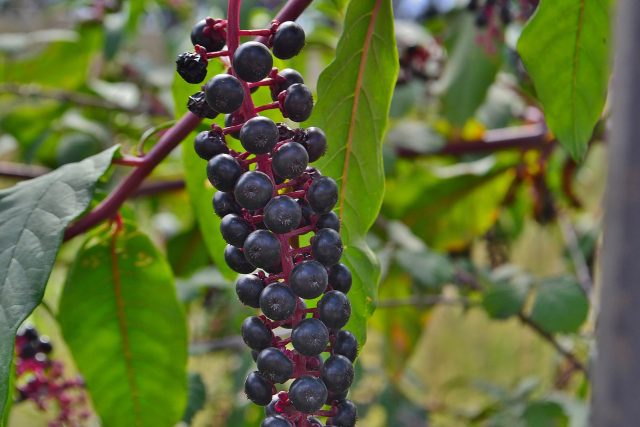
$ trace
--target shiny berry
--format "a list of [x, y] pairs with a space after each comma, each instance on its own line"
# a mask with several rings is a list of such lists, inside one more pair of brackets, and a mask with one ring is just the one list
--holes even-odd
[[235, 185], [234, 194], [235, 199], [239, 205], [248, 210], [255, 210], [263, 208], [270, 201], [273, 194], [274, 188], [273, 184], [269, 176], [262, 172], [256, 171], [244, 172]]
[[309, 127], [306, 131], [306, 136], [305, 140], [304, 145], [308, 153], [310, 163], [316, 161], [325, 154], [327, 147], [327, 141], [325, 133], [319, 128], [315, 127]]
[[239, 248], [243, 246], [248, 235], [253, 231], [253, 227], [243, 218], [236, 214], [230, 214], [223, 217], [220, 226], [221, 235], [227, 243]]
[[224, 257], [227, 264], [232, 270], [242, 274], [247, 274], [252, 272], [256, 269], [252, 264], [248, 262], [242, 250], [231, 245], [227, 245], [224, 252]]
[[273, 384], [262, 376], [258, 371], [249, 374], [245, 382], [245, 393], [249, 399], [257, 405], [266, 406], [271, 402], [274, 389]]
[[288, 59], [297, 55], [302, 49], [305, 43], [305, 32], [299, 24], [291, 21], [287, 21], [280, 24], [273, 38], [272, 50], [274, 55], [275, 56], [280, 59]]
[[271, 96], [273, 101], [278, 100], [278, 96], [282, 91], [286, 91], [291, 85], [296, 83], [303, 84], [304, 80], [301, 74], [297, 71], [290, 68], [286, 68], [278, 72], [278, 76], [282, 78], [283, 80], [278, 81], [271, 86]]
[[275, 283], [266, 287], [260, 296], [259, 302], [261, 310], [269, 318], [276, 321], [285, 320], [294, 314], [297, 304], [297, 298], [288, 286], [280, 283]]
[[233, 157], [228, 154], [219, 154], [209, 160], [207, 164], [207, 176], [212, 185], [218, 190], [227, 192], [232, 190], [242, 173], [242, 168], [238, 162]]
[[307, 299], [313, 299], [319, 297], [326, 290], [328, 283], [328, 276], [325, 267], [317, 261], [312, 260], [301, 262], [294, 267], [290, 274], [289, 283], [293, 292], [299, 297]]
[[289, 391], [289, 398], [296, 409], [301, 412], [308, 413], [312, 413], [321, 409], [327, 399], [328, 393], [327, 389], [323, 382], [319, 379], [311, 376], [303, 376], [296, 379], [292, 384]]
[[253, 317], [249, 317], [244, 320], [241, 327], [241, 333], [243, 340], [247, 346], [254, 350], [259, 351], [271, 346], [273, 339], [273, 333], [263, 322], [260, 318], [255, 316]]
[[190, 112], [197, 116], [201, 118], [207, 118], [212, 119], [218, 116], [218, 112], [212, 109], [208, 103], [207, 103], [205, 94], [202, 90], [190, 96], [187, 103], [187, 107]]
[[351, 288], [352, 282], [352, 275], [349, 269], [344, 264], [338, 263], [330, 268], [328, 276], [329, 282], [333, 289], [341, 292], [347, 294]]
[[331, 392], [337, 393], [347, 391], [353, 382], [354, 375], [354, 371], [352, 363], [349, 359], [341, 355], [331, 355], [325, 362], [322, 369], [321, 377], [327, 388]]
[[293, 427], [293, 424], [281, 415], [276, 414], [269, 416], [260, 423], [260, 427]]
[[330, 228], [338, 232], [340, 231], [340, 221], [338, 216], [333, 211], [328, 213], [324, 214], [319, 217], [316, 223], [317, 228], [321, 229], [322, 228]]
[[286, 143], [279, 147], [277, 151], [273, 155], [272, 162], [272, 166], [274, 173], [283, 178], [289, 179], [294, 178], [300, 175], [306, 170], [308, 163], [308, 154], [304, 147], [299, 143], [291, 141]]
[[241, 128], [239, 137], [242, 145], [245, 149], [251, 153], [258, 154], [264, 154], [270, 152], [274, 147], [278, 141], [279, 133], [277, 126], [271, 119], [261, 116], [257, 116], [247, 121]]
[[271, 346], [261, 351], [257, 359], [257, 368], [263, 377], [275, 383], [283, 383], [290, 379], [293, 374], [294, 366], [291, 360], [280, 350]]
[[349, 400], [345, 400], [337, 405], [337, 414], [330, 419], [330, 425], [337, 427], [354, 427], [356, 423], [357, 419], [357, 409], [355, 405]]
[[245, 305], [255, 308], [259, 308], [259, 304], [260, 296], [264, 288], [264, 283], [257, 275], [243, 275], [237, 279], [235, 289], [239, 300]]
[[343, 248], [342, 242], [339, 235], [335, 230], [327, 228], [319, 230], [314, 237], [311, 238], [312, 253], [316, 260], [329, 267], [338, 263], [342, 254]]
[[261, 80], [267, 76], [271, 70], [273, 65], [273, 59], [269, 50], [264, 44], [252, 41], [241, 44], [234, 53], [233, 60], [233, 68], [237, 76], [243, 80], [250, 82], [256, 82]]
[[283, 106], [284, 111], [289, 119], [295, 122], [302, 122], [308, 119], [311, 115], [313, 108], [313, 97], [311, 91], [303, 84], [296, 83], [290, 86], [287, 90]]
[[226, 42], [222, 33], [208, 27], [206, 20], [203, 19], [194, 25], [191, 32], [191, 41], [194, 46], [197, 44], [206, 48], [208, 52], [213, 52], [221, 50], [224, 46]]
[[325, 351], [329, 341], [329, 336], [327, 328], [323, 322], [314, 318], [310, 318], [302, 321], [293, 329], [291, 337], [294, 348], [302, 354], [309, 356], [315, 356]]
[[356, 358], [358, 353], [358, 343], [355, 337], [351, 332], [342, 330], [336, 332], [335, 337], [333, 344], [333, 353], [342, 355], [346, 357], [353, 362]]
[[333, 290], [328, 292], [322, 297], [318, 303], [318, 314], [320, 319], [328, 328], [335, 329], [341, 329], [348, 321], [351, 314], [351, 308], [349, 300], [342, 292]]
[[198, 133], [194, 141], [194, 149], [198, 156], [205, 160], [209, 160], [216, 155], [221, 154], [228, 153], [229, 150], [224, 141], [224, 137], [219, 133], [211, 131], [203, 131]]
[[302, 218], [302, 212], [298, 203], [292, 198], [282, 195], [284, 196], [277, 196], [270, 200], [264, 209], [264, 223], [268, 229], [275, 233], [280, 234], [288, 233], [298, 227]]
[[220, 113], [231, 113], [240, 108], [244, 99], [244, 90], [239, 80], [235, 77], [228, 74], [220, 74], [215, 76], [206, 83], [204, 90], [207, 102], [212, 109]]
[[338, 188], [336, 183], [332, 178], [326, 177], [321, 177], [314, 180], [307, 192], [306, 198], [313, 210], [319, 214], [325, 214], [331, 211], [336, 204], [338, 199]]
[[275, 235], [271, 232], [266, 230], [256, 230], [248, 236], [243, 246], [246, 259], [254, 266], [260, 268], [268, 268], [277, 265], [280, 261], [280, 256], [281, 246], [279, 241]]
[[216, 215], [222, 218], [227, 215], [233, 213], [239, 214], [241, 210], [240, 206], [236, 203], [232, 193], [227, 192], [217, 191], [214, 195], [212, 202], [213, 208]]

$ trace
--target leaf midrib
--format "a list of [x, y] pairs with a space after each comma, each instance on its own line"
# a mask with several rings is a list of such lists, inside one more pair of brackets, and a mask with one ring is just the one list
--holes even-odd
[[352, 108], [349, 124], [349, 129], [345, 146], [345, 157], [341, 179], [341, 187], [339, 205], [339, 216], [342, 220], [345, 200], [350, 159], [352, 150], [352, 144], [355, 124], [362, 88], [364, 72], [368, 58], [371, 41], [374, 33], [377, 18], [381, 5], [381, 0], [377, 0], [371, 12], [371, 17], [368, 26], [364, 41], [363, 48], [357, 75]]

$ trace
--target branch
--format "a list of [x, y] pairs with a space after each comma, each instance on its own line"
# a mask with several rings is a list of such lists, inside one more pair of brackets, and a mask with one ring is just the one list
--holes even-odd
[[449, 305], [469, 305], [469, 300], [463, 297], [455, 298], [439, 295], [415, 295], [404, 298], [385, 299], [378, 302], [377, 307], [381, 309], [386, 308], [394, 308], [410, 306], [417, 307], [428, 307], [440, 304]]
[[186, 184], [184, 180], [178, 180], [170, 180], [150, 182], [142, 185], [132, 194], [134, 198], [153, 195], [167, 192], [183, 190], [185, 188]]
[[198, 126], [202, 119], [188, 111], [178, 122], [165, 133], [144, 158], [140, 165], [135, 168], [132, 173], [125, 178], [95, 209], [69, 227], [65, 234], [65, 241], [85, 232], [105, 220], [114, 216], [125, 201], [134, 194], [142, 182], [165, 157], [185, 138]]
[[226, 337], [204, 342], [194, 342], [189, 345], [189, 355], [200, 355], [212, 352], [227, 350], [242, 350], [246, 348], [246, 345], [241, 336], [229, 336], [231, 337]]
[[543, 329], [536, 323], [524, 314], [520, 313], [518, 316], [521, 322], [525, 325], [529, 327], [541, 337], [552, 345], [574, 368], [580, 371], [588, 378], [589, 376], [589, 372], [582, 362], [572, 352], [565, 348], [557, 341], [553, 335]]
[[49, 89], [33, 84], [26, 84], [24, 85], [12, 83], [0, 84], [0, 94], [10, 94], [22, 97], [50, 99], [66, 103], [71, 103], [80, 106], [121, 111], [133, 114], [140, 114], [147, 113], [146, 109], [139, 107], [128, 108], [116, 103], [105, 100], [101, 98], [82, 93], [56, 89]]
[[8, 162], [0, 162], [0, 176], [3, 177], [23, 179], [32, 179], [47, 173], [51, 171], [48, 168], [39, 166], [16, 163]]

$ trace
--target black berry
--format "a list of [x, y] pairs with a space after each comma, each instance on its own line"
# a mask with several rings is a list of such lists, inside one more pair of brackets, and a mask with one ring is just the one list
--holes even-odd
[[260, 318], [255, 316], [253, 317], [249, 317], [244, 320], [241, 327], [241, 334], [244, 341], [252, 350], [260, 351], [271, 346], [273, 339], [273, 335], [271, 331], [263, 322]]
[[194, 25], [191, 32], [191, 41], [194, 46], [197, 44], [207, 49], [207, 51], [212, 52], [218, 51], [222, 49], [226, 43], [223, 34], [207, 26], [206, 20], [203, 19]]
[[201, 118], [207, 118], [212, 119], [217, 117], [218, 113], [210, 107], [206, 100], [205, 92], [201, 91], [190, 96], [187, 103], [187, 109], [195, 115]]
[[271, 86], [271, 96], [273, 101], [277, 100], [279, 95], [282, 91], [286, 91], [292, 84], [298, 83], [303, 84], [304, 80], [302, 76], [299, 72], [291, 68], [287, 68], [282, 70], [278, 73], [279, 78], [280, 76], [284, 80], [279, 81]]
[[310, 376], [303, 376], [296, 379], [292, 384], [289, 391], [289, 398], [294, 407], [300, 412], [309, 413], [315, 412], [322, 408], [327, 398], [328, 394], [327, 388], [322, 381], [317, 378]]
[[233, 68], [237, 76], [243, 80], [250, 82], [256, 82], [261, 80], [267, 76], [271, 70], [273, 65], [273, 59], [269, 50], [264, 44], [252, 41], [241, 44], [234, 53], [233, 60]]
[[257, 359], [257, 367], [262, 376], [275, 383], [283, 383], [290, 379], [293, 374], [294, 367], [292, 362], [283, 352], [278, 349], [273, 347], [269, 347], [261, 351]]
[[245, 241], [247, 237], [253, 230], [253, 229], [249, 223], [237, 214], [230, 214], [221, 219], [220, 229], [222, 236], [227, 243], [239, 248], [243, 247]]
[[186, 52], [179, 55], [176, 60], [176, 68], [179, 75], [188, 83], [194, 84], [202, 82], [206, 76], [207, 72], [207, 63], [199, 54], [191, 52]]
[[264, 154], [270, 152], [274, 147], [278, 141], [279, 133], [277, 126], [271, 119], [261, 116], [257, 116], [247, 121], [241, 128], [239, 136], [242, 146], [248, 151], [255, 154]]
[[256, 230], [248, 236], [243, 247], [246, 259], [254, 266], [260, 268], [268, 268], [277, 265], [280, 261], [280, 256], [281, 246], [279, 241], [275, 235], [269, 231], [265, 230]]
[[352, 363], [347, 357], [340, 355], [331, 355], [325, 362], [322, 369], [321, 377], [327, 388], [331, 392], [338, 393], [347, 391], [353, 382], [354, 372]]
[[289, 283], [293, 292], [299, 297], [307, 299], [311, 299], [319, 297], [326, 289], [328, 282], [328, 276], [325, 267], [317, 261], [311, 260], [297, 264], [290, 273]]
[[212, 131], [203, 131], [198, 133], [194, 141], [194, 149], [198, 156], [205, 160], [208, 160], [217, 155], [227, 153], [229, 152], [228, 148], [225, 143], [223, 135]]
[[240, 206], [236, 203], [232, 193], [217, 191], [214, 195], [212, 202], [213, 207], [216, 214], [221, 218], [231, 213], [236, 213], [236, 214], [241, 212]]
[[340, 221], [338, 216], [333, 211], [328, 213], [324, 214], [319, 217], [316, 223], [317, 228], [321, 229], [322, 228], [330, 228], [338, 232], [340, 231]]
[[320, 320], [329, 328], [334, 329], [341, 329], [348, 321], [351, 314], [351, 307], [348, 298], [342, 292], [333, 290], [326, 293], [318, 303], [318, 312]]
[[227, 245], [224, 252], [224, 257], [227, 264], [232, 270], [242, 274], [247, 274], [252, 272], [256, 269], [252, 264], [248, 262], [242, 250], [231, 245]]
[[341, 292], [347, 294], [351, 288], [352, 282], [352, 275], [349, 269], [344, 264], [338, 263], [330, 268], [328, 276], [329, 282], [333, 289]]
[[309, 127], [306, 131], [306, 137], [304, 145], [308, 153], [309, 158], [309, 162], [313, 162], [317, 160], [325, 154], [327, 147], [327, 141], [325, 133], [319, 128], [315, 127]]
[[228, 74], [220, 74], [215, 76], [206, 83], [204, 90], [207, 102], [212, 109], [220, 113], [231, 113], [240, 108], [244, 99], [244, 90], [239, 80], [235, 77]]
[[300, 25], [291, 21], [287, 21], [280, 24], [273, 38], [272, 50], [275, 57], [282, 59], [288, 59], [297, 55], [305, 45], [305, 35], [304, 31]]
[[272, 196], [274, 189], [273, 184], [268, 175], [258, 171], [250, 171], [244, 173], [238, 180], [235, 186], [234, 193], [235, 199], [239, 205], [248, 210], [255, 210], [263, 208], [268, 203]]
[[[225, 115], [225, 119], [224, 121], [225, 127], [230, 127], [242, 124], [244, 120], [242, 116], [238, 110], [237, 112]], [[226, 134], [236, 139], [239, 139], [240, 130], [237, 130]]]
[[272, 161], [272, 167], [274, 172], [280, 177], [289, 179], [297, 177], [305, 171], [309, 161], [307, 152], [301, 144], [292, 141], [286, 143], [279, 147], [277, 151], [273, 154]]
[[275, 283], [266, 287], [260, 296], [259, 302], [261, 310], [269, 318], [276, 321], [285, 320], [294, 314], [297, 304], [297, 298], [288, 286], [280, 283]]
[[306, 198], [313, 210], [319, 214], [325, 214], [331, 211], [337, 202], [338, 198], [338, 188], [336, 183], [332, 178], [326, 177], [321, 177], [314, 180], [307, 192]]
[[302, 210], [295, 200], [287, 196], [277, 196], [270, 200], [264, 209], [264, 223], [268, 229], [277, 234], [283, 234], [292, 231], [298, 227], [302, 218]]
[[260, 296], [264, 288], [264, 283], [257, 275], [243, 275], [238, 278], [235, 289], [238, 297], [241, 302], [246, 305], [255, 308], [259, 308], [259, 304]]
[[311, 91], [303, 84], [297, 84], [297, 83], [290, 86], [287, 90], [283, 107], [289, 119], [295, 122], [303, 122], [309, 118], [313, 109], [313, 97]]
[[242, 168], [238, 162], [233, 157], [228, 154], [219, 154], [209, 160], [207, 164], [207, 176], [212, 185], [218, 190], [227, 192], [233, 190], [237, 180], [239, 179], [242, 173]]
[[357, 409], [355, 405], [349, 400], [345, 400], [337, 406], [337, 413], [334, 417], [330, 418], [330, 425], [337, 427], [354, 427], [356, 423], [357, 419]]
[[355, 337], [351, 332], [342, 330], [336, 332], [335, 337], [333, 344], [333, 353], [342, 355], [346, 357], [353, 362], [356, 359], [358, 351], [358, 345], [357, 341]]
[[302, 321], [293, 329], [291, 337], [294, 348], [302, 354], [309, 356], [315, 356], [325, 351], [329, 341], [329, 337], [327, 328], [323, 322], [314, 318], [310, 318]]
[[319, 230], [311, 240], [312, 253], [316, 260], [327, 266], [332, 266], [339, 262], [343, 249], [342, 242], [339, 235], [335, 230], [327, 228]]
[[259, 405], [263, 406], [268, 405], [271, 401], [274, 389], [273, 384], [266, 379], [257, 372], [250, 373], [245, 382], [245, 393], [250, 400]]

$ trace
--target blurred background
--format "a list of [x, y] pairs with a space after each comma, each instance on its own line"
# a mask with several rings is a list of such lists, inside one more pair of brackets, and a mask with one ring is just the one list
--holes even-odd
[[[593, 342], [594, 272], [601, 225], [606, 153], [598, 128], [585, 161], [578, 165], [548, 135], [528, 77], [514, 49], [521, 29], [536, 8], [537, 0], [396, 0], [394, 6], [400, 67], [384, 149], [386, 192], [382, 211], [368, 239], [381, 260], [383, 272], [377, 309], [369, 323], [368, 340], [356, 364], [356, 381], [352, 391], [363, 426], [451, 427], [462, 426], [527, 427], [586, 426], [590, 385], [585, 374]], [[174, 123], [175, 102], [186, 103], [187, 89], [175, 72], [176, 54], [190, 49], [190, 27], [204, 16], [223, 17], [227, 6], [224, 0], [0, 0], [0, 188], [78, 160], [120, 143], [128, 154], [152, 145], [158, 132]], [[253, 361], [238, 334], [241, 321], [251, 312], [237, 301], [233, 286], [219, 274], [210, 259], [184, 187], [180, 150], [173, 152], [123, 210], [167, 253], [190, 324], [190, 386], [199, 398], [183, 423], [195, 426], [256, 426], [264, 410], [248, 402], [240, 390]], [[300, 71], [311, 88], [332, 58], [341, 31], [347, 0], [315, 0], [299, 20], [307, 34], [307, 48], [287, 65]], [[53, 319], [62, 283], [80, 242], [64, 245], [46, 291], [45, 306], [37, 309], [31, 321], [55, 343], [53, 357], [64, 362], [73, 373], [73, 362]], [[243, 0], [242, 28], [264, 28], [283, 4], [283, 0]], [[10, 427], [45, 427], [56, 410], [42, 411], [29, 402], [14, 405]], [[121, 168], [114, 172], [103, 194], [127, 172]], [[100, 425], [94, 417], [87, 425]]]

